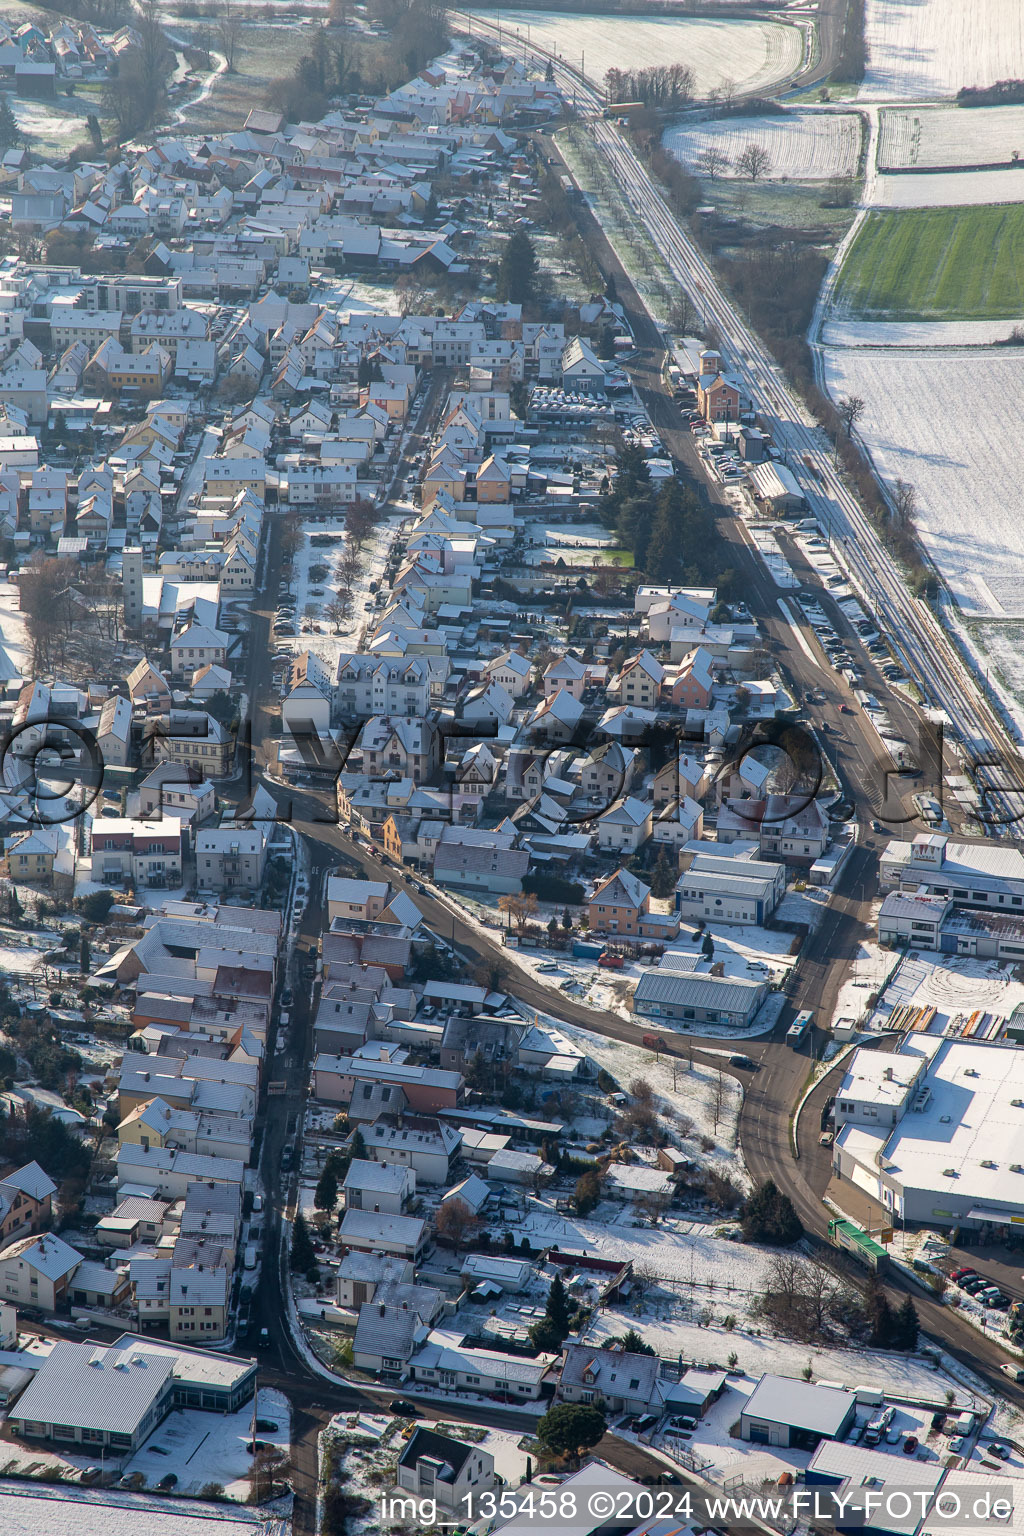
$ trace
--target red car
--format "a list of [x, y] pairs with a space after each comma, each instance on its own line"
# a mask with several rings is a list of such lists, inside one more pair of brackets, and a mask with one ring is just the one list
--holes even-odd
[[978, 1274], [972, 1267], [962, 1267], [955, 1270], [951, 1273], [951, 1280], [958, 1281]]

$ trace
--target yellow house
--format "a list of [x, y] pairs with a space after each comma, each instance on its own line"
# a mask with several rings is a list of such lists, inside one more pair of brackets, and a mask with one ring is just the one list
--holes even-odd
[[478, 503], [501, 504], [508, 501], [511, 493], [511, 475], [505, 464], [492, 455], [480, 465], [476, 475], [476, 498]]
[[53, 827], [41, 827], [17, 834], [9, 840], [2, 863], [3, 873], [11, 880], [30, 883], [48, 883], [53, 879], [54, 863], [58, 849], [57, 829]]

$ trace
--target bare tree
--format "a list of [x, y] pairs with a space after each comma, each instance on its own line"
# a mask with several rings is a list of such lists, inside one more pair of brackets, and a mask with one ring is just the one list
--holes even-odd
[[900, 530], [908, 530], [913, 524], [917, 509], [917, 494], [914, 485], [898, 478], [893, 488], [892, 503], [892, 524]]
[[698, 156], [696, 164], [698, 172], [712, 180], [725, 173], [731, 164], [730, 158], [726, 152], [717, 145], [709, 144], [702, 150]]
[[866, 408], [864, 398], [854, 395], [841, 398], [836, 407], [837, 413], [845, 428], [847, 436], [851, 436], [854, 427]]
[[332, 626], [335, 634], [339, 633], [342, 626], [347, 620], [352, 610], [352, 601], [351, 594], [339, 592], [325, 605], [325, 616]]
[[719, 1068], [713, 1081], [713, 1090], [711, 1110], [714, 1130], [717, 1132], [724, 1115], [726, 1094], [725, 1079], [723, 1072]]
[[219, 21], [217, 29], [217, 40], [225, 60], [227, 73], [235, 73], [235, 62], [242, 35], [242, 22], [237, 12], [227, 12]]
[[856, 1313], [856, 1307], [840, 1277], [825, 1264], [805, 1258], [792, 1252], [778, 1251], [773, 1256], [766, 1276], [764, 1290], [755, 1303], [755, 1314], [790, 1336], [805, 1342], [824, 1342], [834, 1334], [837, 1320], [844, 1326]]
[[772, 164], [771, 154], [765, 146], [752, 140], [745, 145], [738, 156], [736, 162], [737, 170], [748, 177], [751, 181], [755, 181], [770, 171]]
[[680, 289], [672, 304], [669, 317], [671, 325], [674, 331], [683, 336], [692, 335], [697, 323], [698, 317], [696, 308], [686, 290]]

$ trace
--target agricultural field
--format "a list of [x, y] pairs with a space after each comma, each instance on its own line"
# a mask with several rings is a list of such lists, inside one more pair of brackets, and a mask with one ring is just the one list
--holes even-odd
[[1012, 164], [1016, 153], [1024, 164], [1024, 105], [964, 109], [955, 107], [887, 108], [880, 113], [878, 152], [878, 169], [884, 171], [919, 167], [955, 169], [966, 166]]
[[839, 276], [834, 305], [837, 317], [890, 320], [1019, 319], [1024, 316], [1024, 205], [991, 207], [937, 208], [870, 212], [850, 248]]
[[[586, 74], [600, 85], [610, 68], [641, 68], [678, 63], [692, 67], [696, 78], [696, 91], [700, 96], [730, 80], [740, 91], [764, 91], [798, 71], [803, 57], [803, 37], [795, 26], [757, 20], [680, 18], [546, 13], [538, 10], [501, 10], [502, 30], [529, 32], [530, 41], [563, 56], [568, 62], [579, 65], [582, 56]], [[497, 12], [480, 13], [494, 20]]]
[[725, 154], [731, 163], [725, 175], [737, 175], [735, 163], [743, 148], [752, 141], [767, 152], [770, 163], [765, 175], [774, 179], [825, 180], [834, 177], [852, 177], [857, 173], [862, 139], [862, 122], [859, 114], [793, 109], [782, 114], [718, 119], [668, 129], [663, 139], [664, 147], [684, 164], [698, 170], [701, 155], [710, 148]]
[[884, 348], [900, 348], [959, 347], [968, 348], [987, 347], [1008, 342], [1015, 323], [1011, 320], [981, 321], [870, 321], [848, 320], [830, 316], [824, 324], [820, 338], [824, 346]]
[[999, 80], [1024, 77], [1024, 9], [1013, 0], [865, 0], [865, 34], [868, 62], [859, 96], [868, 100], [928, 100], [953, 97], [962, 86], [988, 86]]
[[965, 616], [986, 619], [1024, 619], [1024, 520], [1014, 488], [1019, 479], [1017, 442], [1018, 401], [1024, 388], [1024, 348], [982, 352], [931, 350], [830, 348], [825, 353], [826, 384], [834, 399], [857, 394], [866, 402], [857, 433], [870, 451], [878, 472], [890, 484], [900, 477], [916, 486], [920, 511], [917, 521], [921, 538]]
[[884, 174], [878, 176], [872, 187], [871, 206], [882, 208], [947, 208], [1018, 203], [1024, 201], [1024, 163], [1020, 168], [924, 173]]

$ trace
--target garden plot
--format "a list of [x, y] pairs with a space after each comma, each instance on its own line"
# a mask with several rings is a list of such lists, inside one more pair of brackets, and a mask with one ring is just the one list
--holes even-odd
[[734, 1078], [703, 1064], [690, 1065], [679, 1057], [658, 1057], [642, 1046], [593, 1035], [583, 1029], [561, 1022], [558, 1029], [626, 1089], [637, 1078], [647, 1081], [654, 1093], [654, 1108], [683, 1143], [703, 1137], [716, 1145], [702, 1156], [709, 1168], [734, 1178], [742, 1173], [741, 1155], [737, 1146], [738, 1122], [743, 1090]]
[[[834, 398], [858, 394], [867, 403], [857, 431], [883, 478], [892, 484], [899, 476], [916, 486], [920, 511], [917, 523], [923, 541], [963, 612], [981, 618], [1024, 618], [1024, 535], [1016, 442], [1017, 403], [1024, 388], [1024, 350], [958, 354], [947, 350], [891, 352], [833, 349], [825, 355], [826, 382]], [[963, 419], [965, 402], [970, 402], [970, 420]]]
[[1024, 77], [1024, 8], [1006, 0], [865, 0], [866, 69], [860, 95], [863, 100], [927, 100], [954, 96], [962, 86], [987, 86], [1004, 79]]
[[877, 161], [879, 170], [885, 171], [919, 167], [959, 167], [993, 165], [1013, 162], [1015, 151], [1024, 158], [1024, 104], [971, 109], [948, 107], [899, 108], [885, 109], [880, 115]]
[[[799, 29], [790, 25], [746, 19], [710, 19], [568, 14], [502, 9], [500, 17], [503, 32], [529, 34], [530, 42], [556, 53], [575, 65], [582, 60], [588, 77], [601, 84], [609, 68], [643, 68], [675, 64], [687, 65], [694, 70], [696, 94], [702, 95], [730, 80], [739, 91], [765, 91], [794, 74], [801, 66], [804, 43]], [[493, 12], [480, 13], [493, 19]]]
[[854, 176], [858, 169], [862, 131], [861, 117], [851, 112], [836, 113], [794, 108], [782, 114], [720, 119], [692, 126], [678, 126], [665, 132], [663, 146], [685, 165], [700, 172], [701, 157], [707, 150], [716, 150], [727, 156], [731, 165], [725, 174], [737, 175], [736, 162], [744, 147], [752, 142], [765, 150], [770, 158], [767, 177], [812, 180]]

